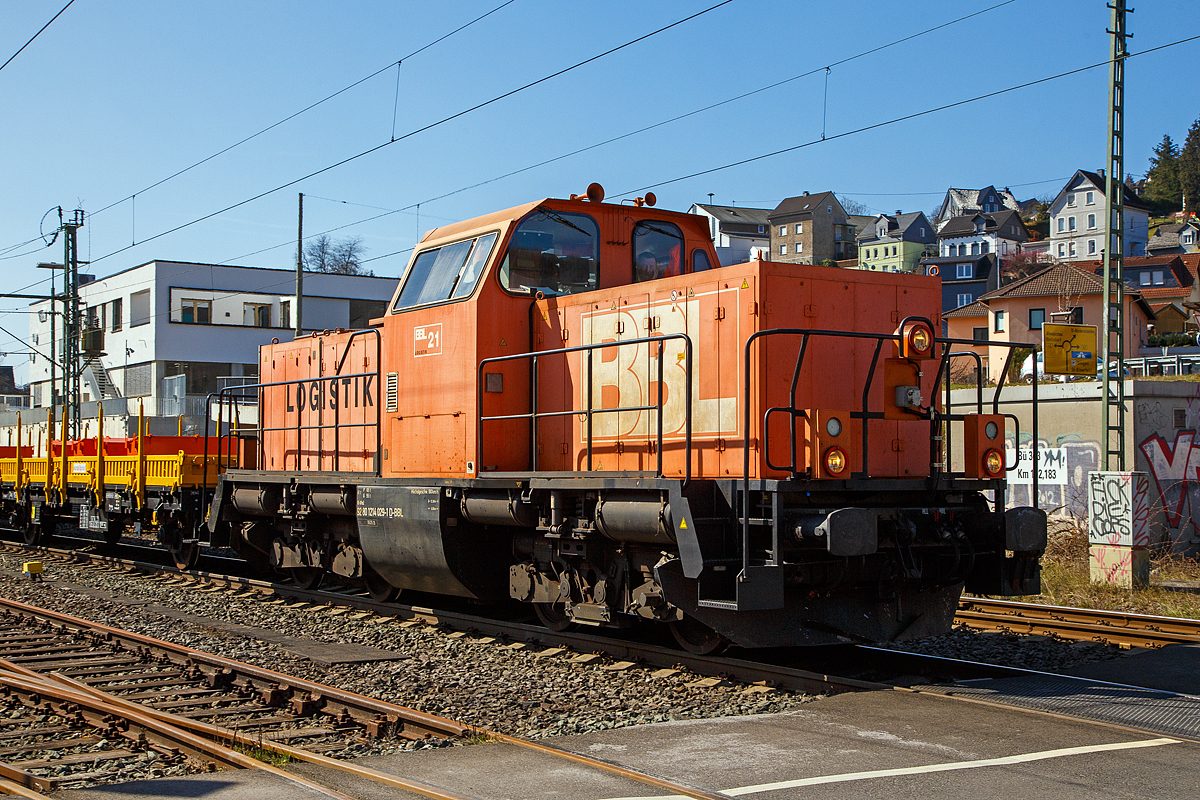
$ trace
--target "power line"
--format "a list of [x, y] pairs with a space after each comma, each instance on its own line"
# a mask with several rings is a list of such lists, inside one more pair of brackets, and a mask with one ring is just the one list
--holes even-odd
[[692, 20], [733, 2], [733, 0], [722, 0], [713, 6], [662, 27], [531, 82], [411, 131], [399, 137], [382, 143], [300, 177], [223, 208], [148, 237], [143, 240], [92, 259], [93, 264], [138, 246], [184, 229], [257, 200], [381, 150], [391, 145], [459, 118], [593, 62]]
[[[520, 174], [681, 120], [778, 87], [829, 69], [823, 66], [808, 71], [644, 127], [512, 171], [411, 204], [400, 209], [390, 210], [379, 207], [311, 195], [305, 196], [332, 202], [353, 205], [394, 213], [404, 213], [421, 205], [439, 200]], [[1005, 0], [997, 4], [850, 56], [830, 65], [838, 66], [920, 37], [1016, 2], [1016, 0]], [[221, 263], [227, 263], [291, 245], [288, 241], [230, 259]], [[323, 232], [328, 233], [379, 219], [389, 214], [381, 214]], [[362, 263], [411, 251], [411, 248], [367, 259]]]
[[395, 61], [319, 100], [291, 114], [259, 131], [204, 158], [152, 184], [92, 213], [92, 217], [159, 186], [262, 135], [279, 126], [389, 70], [404, 60], [409, 59], [511, 4], [514, 0], [508, 0], [504, 3]]
[[60, 16], [75, 0], [69, 0], [65, 6], [44, 25], [2, 65], [0, 65], [0, 71], [10, 63], [30, 44]]
[[[1100, 67], [1106, 67], [1109, 63], [1108, 59], [1093, 64], [947, 104], [901, 116], [823, 138], [813, 140], [789, 147], [678, 177], [658, 182], [614, 195], [620, 197], [638, 194], [648, 190], [785, 154], [826, 142], [847, 137], [947, 110], [1085, 72]], [[1128, 59], [1198, 40], [1199, 35], [1179, 40], [1144, 51], [1127, 55]]]

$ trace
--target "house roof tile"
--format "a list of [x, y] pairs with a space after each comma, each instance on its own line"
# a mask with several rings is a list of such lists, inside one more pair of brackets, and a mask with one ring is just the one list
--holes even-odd
[[968, 318], [987, 317], [989, 312], [987, 304], [981, 301], [975, 301], [975, 302], [953, 309], [943, 314], [943, 319], [948, 318]]

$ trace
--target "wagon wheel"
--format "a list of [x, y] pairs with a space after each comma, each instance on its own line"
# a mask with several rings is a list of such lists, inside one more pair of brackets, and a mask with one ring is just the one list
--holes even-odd
[[387, 580], [372, 569], [367, 568], [363, 576], [363, 582], [371, 599], [376, 602], [385, 603], [395, 602], [399, 597], [402, 590], [390, 584]]
[[575, 624], [567, 614], [564, 607], [557, 603], [533, 603], [534, 609], [538, 618], [545, 627], [556, 632], [561, 632], [571, 629]]
[[37, 522], [28, 522], [22, 529], [24, 543], [30, 546], [47, 546], [51, 543], [58, 520], [54, 514], [42, 512]]
[[296, 568], [290, 568], [288, 571], [293, 583], [302, 589], [310, 591], [318, 589], [322, 584], [325, 574], [325, 570], [320, 567], [298, 567]]
[[123, 518], [111, 518], [107, 520], [104, 536], [105, 542], [109, 545], [115, 545], [119, 542], [123, 535], [125, 527], [125, 522]]
[[692, 617], [685, 615], [681, 620], [671, 621], [670, 626], [671, 631], [677, 643], [685, 650], [696, 655], [709, 655], [721, 652], [729, 645], [728, 640], [706, 625]]
[[192, 570], [196, 567], [200, 553], [200, 548], [198, 544], [194, 542], [186, 543], [179, 539], [178, 543], [172, 543], [169, 548], [176, 567], [182, 571]]

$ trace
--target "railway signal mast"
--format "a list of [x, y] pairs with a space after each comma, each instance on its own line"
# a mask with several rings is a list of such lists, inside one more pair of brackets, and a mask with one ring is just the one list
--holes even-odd
[[[1124, 246], [1123, 126], [1124, 106], [1124, 61], [1127, 55], [1126, 40], [1131, 34], [1126, 33], [1126, 0], [1114, 0], [1108, 5], [1112, 12], [1110, 33], [1111, 49], [1108, 118], [1108, 134], [1106, 186], [1106, 207], [1108, 238], [1103, 253], [1103, 300], [1106, 311], [1105, 332], [1102, 338], [1103, 359], [1101, 363], [1103, 455], [1105, 469], [1125, 470], [1125, 383], [1123, 371], [1125, 340], [1123, 264]], [[1116, 385], [1111, 387], [1111, 361], [1115, 361]]]

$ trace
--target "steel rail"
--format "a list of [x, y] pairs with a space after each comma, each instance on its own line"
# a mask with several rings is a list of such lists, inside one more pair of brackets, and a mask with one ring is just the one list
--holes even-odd
[[294, 775], [245, 754], [196, 735], [146, 713], [146, 709], [129, 703], [115, 703], [115, 698], [86, 693], [6, 661], [0, 660], [0, 683], [7, 688], [38, 697], [43, 700], [49, 697], [63, 704], [91, 711], [102, 719], [115, 714], [153, 737], [161, 743], [180, 748], [230, 767], [266, 771], [297, 785], [337, 800], [355, 800], [349, 796], [299, 775]]
[[[243, 744], [270, 751], [292, 759], [304, 761], [357, 776], [437, 800], [476, 800], [471, 797], [453, 792], [419, 781], [356, 765], [266, 739], [260, 740], [250, 736], [238, 736], [237, 732], [141, 705], [107, 693], [64, 675], [55, 673], [45, 676], [22, 667], [9, 664], [0, 659], [0, 668], [15, 669], [32, 677], [55, 682], [73, 691], [91, 696], [113, 707], [121, 714], [128, 712], [145, 715], [182, 730], [189, 730], [215, 743], [227, 741], [232, 745]], [[317, 783], [304, 779], [302, 783], [329, 795], [330, 790]], [[332, 796], [345, 797], [335, 791]], [[282, 773], [291, 779], [291, 773]]]
[[29, 546], [9, 542], [0, 545], [23, 552], [47, 553], [77, 563], [92, 563], [171, 576], [189, 583], [209, 583], [322, 605], [347, 607], [405, 621], [409, 620], [549, 647], [566, 647], [577, 651], [602, 653], [619, 660], [628, 660], [651, 666], [669, 668], [681, 665], [698, 674], [720, 676], [749, 684], [764, 682], [776, 688], [820, 694], [850, 691], [872, 691], [884, 688], [883, 684], [726, 656], [698, 655], [672, 648], [574, 631], [555, 632], [540, 626], [412, 605], [378, 602], [362, 596], [321, 590], [307, 590], [291, 585], [192, 570], [186, 571], [151, 563], [133, 562], [102, 555]]
[[287, 686], [294, 694], [303, 693], [322, 698], [325, 708], [343, 709], [363, 722], [387, 718], [391, 715], [407, 729], [411, 726], [421, 732], [448, 738], [468, 735], [473, 730], [470, 726], [333, 687], [248, 664], [88, 620], [33, 606], [6, 598], [0, 598], [0, 606], [33, 617], [97, 633], [131, 644], [160, 651], [211, 669], [213, 673], [230, 672], [248, 678], [264, 687]]
[[1200, 620], [1037, 604], [969, 597], [961, 599], [956, 620], [972, 628], [983, 630], [1009, 630], [1014, 632], [1050, 635], [1073, 640], [1105, 640], [1118, 645], [1133, 647], [1160, 647], [1167, 644], [1200, 642]]

